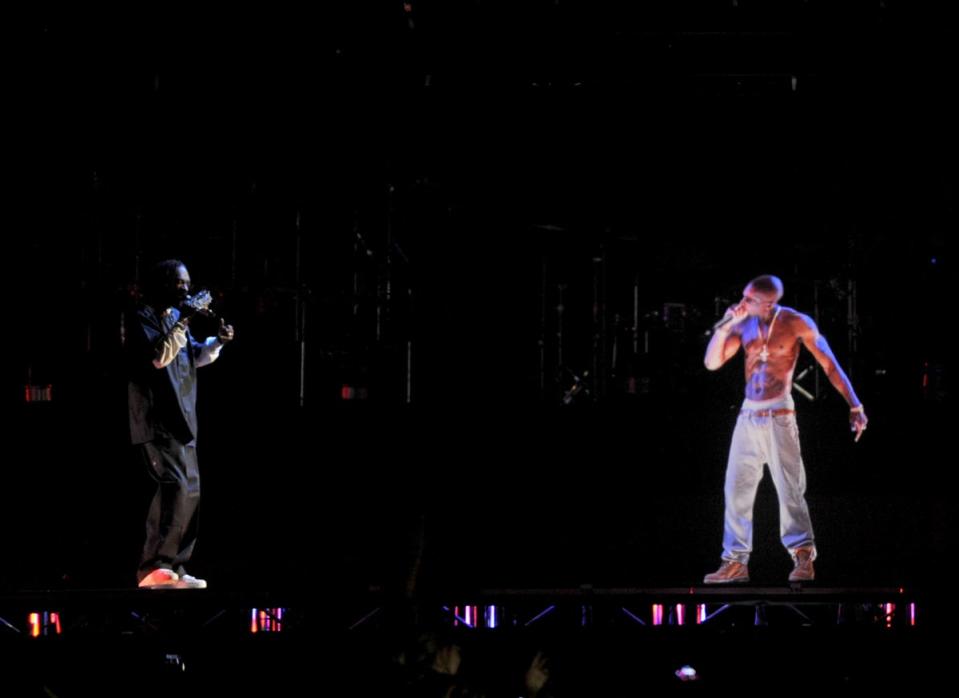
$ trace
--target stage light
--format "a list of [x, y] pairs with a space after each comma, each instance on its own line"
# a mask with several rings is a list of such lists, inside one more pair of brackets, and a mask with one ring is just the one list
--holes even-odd
[[652, 604], [652, 623], [655, 627], [663, 624], [663, 604]]
[[283, 607], [263, 609], [252, 608], [250, 621], [249, 632], [254, 633], [262, 632], [267, 633], [272, 633], [281, 632], [283, 628], [283, 618], [285, 610]]
[[59, 612], [42, 611], [44, 612], [29, 612], [27, 621], [29, 630], [30, 637], [36, 637], [52, 635], [60, 635], [62, 630]]

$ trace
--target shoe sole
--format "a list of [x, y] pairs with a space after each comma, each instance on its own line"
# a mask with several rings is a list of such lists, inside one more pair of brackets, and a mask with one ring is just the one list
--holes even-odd
[[704, 580], [703, 583], [709, 585], [721, 585], [738, 584], [747, 583], [751, 580], [747, 577], [743, 578], [739, 578], [728, 580], [708, 581]]

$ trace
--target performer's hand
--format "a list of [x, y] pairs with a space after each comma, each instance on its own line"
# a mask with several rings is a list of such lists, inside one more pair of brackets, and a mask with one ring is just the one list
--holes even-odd
[[722, 320], [725, 321], [728, 317], [730, 320], [722, 327], [727, 330], [727, 331], [737, 324], [743, 321], [748, 315], [745, 300], [738, 304], [730, 307], [726, 312]]
[[221, 317], [217, 337], [218, 341], [223, 344], [233, 340], [234, 336], [234, 330], [232, 326], [225, 324], [225, 321]]
[[854, 441], [858, 442], [866, 428], [868, 423], [868, 419], [863, 410], [858, 410], [854, 411], [851, 411], [849, 419], [851, 431], [855, 432], [855, 437]]

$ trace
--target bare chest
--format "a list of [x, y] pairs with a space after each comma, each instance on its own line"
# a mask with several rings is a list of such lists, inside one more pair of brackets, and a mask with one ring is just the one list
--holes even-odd
[[799, 353], [799, 339], [788, 321], [778, 318], [776, 322], [769, 324], [760, 322], [756, 319], [751, 319], [742, 332], [742, 344], [746, 355], [747, 365], [758, 363], [768, 363], [780, 365], [794, 363]]

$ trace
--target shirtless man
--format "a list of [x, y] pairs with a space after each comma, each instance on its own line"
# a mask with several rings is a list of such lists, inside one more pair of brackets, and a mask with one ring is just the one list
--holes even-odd
[[768, 465], [778, 495], [781, 540], [795, 562], [788, 578], [790, 582], [813, 581], [816, 550], [812, 527], [804, 494], [806, 485], [794, 405], [791, 395], [793, 375], [802, 345], [812, 354], [832, 384], [850, 406], [849, 422], [857, 443], [868, 423], [863, 406], [825, 339], [811, 318], [795, 310], [778, 305], [784, 290], [781, 280], [773, 276], [760, 276], [747, 285], [741, 302], [728, 310], [708, 345], [704, 361], [707, 369], [717, 371], [743, 347], [745, 355], [746, 396], [732, 438], [725, 479], [725, 516], [722, 563], [718, 570], [705, 576], [704, 584], [723, 584], [749, 582], [748, 562], [752, 547], [752, 527], [753, 507], [764, 464]]

